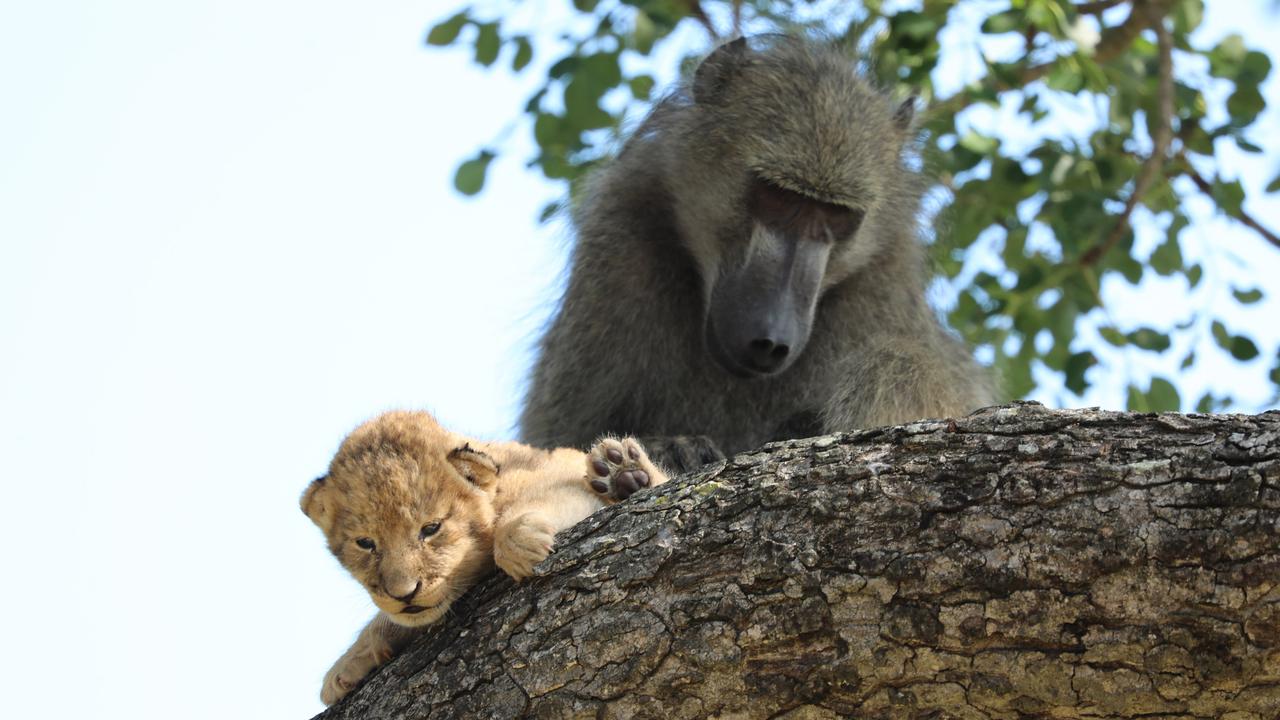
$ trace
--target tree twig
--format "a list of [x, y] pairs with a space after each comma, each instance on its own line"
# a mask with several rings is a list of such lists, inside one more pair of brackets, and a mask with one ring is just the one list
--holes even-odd
[[1074, 6], [1077, 13], [1084, 14], [1091, 14], [1098, 15], [1129, 0], [1099, 0], [1092, 2], [1082, 2]]
[[1256, 232], [1274, 246], [1280, 247], [1280, 236], [1262, 225], [1242, 208], [1234, 213], [1227, 212], [1214, 198], [1212, 182], [1199, 173], [1191, 163], [1184, 152], [1179, 152], [1177, 157], [1187, 167], [1186, 174], [1203, 193], [1211, 198], [1223, 212]]
[[[1169, 10], [1172, 0], [1135, 0], [1134, 6], [1125, 21], [1119, 25], [1105, 29], [1100, 40], [1093, 53], [1093, 60], [1098, 63], [1105, 63], [1120, 55], [1142, 31], [1162, 20]], [[1048, 74], [1057, 65], [1058, 59], [1025, 68], [1014, 82], [995, 81], [992, 89], [998, 93], [1013, 89], [1020, 89]], [[967, 94], [960, 92], [926, 110], [931, 117], [957, 113], [972, 102]]]
[[700, 0], [687, 0], [688, 11], [690, 16], [697, 20], [706, 30], [713, 41], [718, 40], [720, 36], [701, 4]]
[[1080, 264], [1093, 265], [1123, 238], [1130, 225], [1132, 212], [1162, 171], [1172, 138], [1172, 120], [1173, 114], [1172, 39], [1163, 17], [1154, 24], [1158, 45], [1158, 69], [1157, 126], [1152, 136], [1153, 144], [1152, 152], [1143, 164], [1134, 182], [1133, 188], [1115, 225], [1104, 240], [1081, 255]]

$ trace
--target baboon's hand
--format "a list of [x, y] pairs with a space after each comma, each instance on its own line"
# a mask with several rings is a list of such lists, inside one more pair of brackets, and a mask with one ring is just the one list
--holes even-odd
[[671, 436], [642, 438], [641, 440], [651, 460], [676, 475], [687, 473], [697, 469], [704, 465], [725, 459], [725, 456], [709, 436], [699, 435], [695, 436]]

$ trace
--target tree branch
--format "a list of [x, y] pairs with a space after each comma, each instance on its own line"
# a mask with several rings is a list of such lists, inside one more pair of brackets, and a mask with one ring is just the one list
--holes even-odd
[[1280, 411], [1252, 417], [1047, 410], [1035, 404], [1017, 404], [957, 418], [774, 444], [672, 482], [597, 513], [566, 533], [535, 577], [519, 585], [497, 576], [475, 588], [448, 621], [436, 626], [323, 717], [327, 720], [506, 717], [747, 718], [1277, 717], [1280, 713]]
[[1199, 173], [1186, 155], [1184, 151], [1180, 151], [1177, 158], [1186, 166], [1186, 173], [1201, 191], [1211, 199], [1224, 213], [1253, 230], [1274, 246], [1280, 247], [1280, 236], [1268, 229], [1255, 219], [1242, 208], [1236, 212], [1230, 213], [1218, 203], [1214, 196], [1212, 183]]
[[719, 35], [709, 17], [702, 6], [700, 0], [686, 0], [689, 15], [695, 18], [706, 30], [713, 42], [719, 39]]
[[[1173, 0], [1136, 0], [1126, 20], [1118, 26], [1104, 29], [1101, 39], [1094, 50], [1093, 59], [1100, 64], [1108, 62], [1123, 53], [1141, 32], [1161, 20], [1168, 12]], [[1056, 60], [1024, 68], [1013, 83], [994, 79], [991, 90], [998, 93], [1014, 89], [1021, 89], [1047, 75], [1059, 61]], [[972, 102], [968, 93], [962, 91], [928, 109], [930, 115], [945, 115], [958, 113]]]
[[1172, 138], [1172, 118], [1174, 114], [1173, 93], [1172, 49], [1173, 41], [1162, 17], [1154, 23], [1158, 46], [1158, 87], [1156, 128], [1153, 134], [1153, 147], [1150, 155], [1143, 164], [1137, 176], [1123, 211], [1108, 236], [1083, 254], [1079, 263], [1092, 266], [1123, 238], [1130, 226], [1131, 216], [1137, 205], [1146, 194], [1163, 169]]
[[1099, 0], [1092, 2], [1083, 2], [1074, 6], [1077, 13], [1084, 14], [1088, 14], [1099, 15], [1106, 11], [1123, 3], [1128, 2], [1128, 0]]

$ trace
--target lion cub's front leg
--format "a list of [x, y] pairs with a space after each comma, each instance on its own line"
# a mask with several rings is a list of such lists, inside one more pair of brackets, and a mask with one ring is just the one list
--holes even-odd
[[337, 702], [362, 682], [375, 669], [386, 663], [400, 651], [412, 638], [414, 630], [396, 625], [380, 612], [361, 632], [352, 646], [340, 657], [326, 674], [322, 684], [321, 699], [324, 704], [331, 705]]
[[651, 462], [642, 445], [633, 437], [620, 438], [603, 438], [592, 447], [587, 456], [587, 483], [592, 490], [607, 503], [615, 503], [626, 499], [642, 488], [660, 485], [668, 480], [666, 473], [659, 467]]
[[[603, 438], [585, 455], [579, 451], [564, 449], [554, 451], [553, 459], [531, 471], [526, 480], [533, 489], [525, 503], [497, 522], [494, 535], [494, 560], [498, 567], [518, 581], [532, 575], [534, 567], [551, 553], [556, 533], [574, 525], [600, 508], [601, 504], [611, 504], [625, 499], [642, 488], [667, 482], [667, 474], [649, 459], [642, 446], [635, 438]], [[585, 456], [586, 474], [580, 471]]]
[[514, 518], [501, 520], [495, 530], [494, 547], [495, 564], [514, 579], [521, 580], [531, 575], [534, 567], [549, 555], [558, 529], [543, 512], [535, 510], [518, 514]]

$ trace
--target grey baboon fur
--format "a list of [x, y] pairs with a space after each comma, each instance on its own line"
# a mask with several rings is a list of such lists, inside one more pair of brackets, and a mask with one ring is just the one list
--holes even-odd
[[[923, 180], [904, 165], [904, 149], [913, 139], [911, 101], [898, 106], [857, 72], [848, 57], [828, 45], [792, 37], [729, 42], [703, 61], [692, 80], [659, 102], [612, 163], [592, 176], [573, 213], [577, 234], [565, 296], [542, 342], [521, 418], [522, 439], [538, 446], [585, 446], [604, 433], [669, 436], [706, 435], [725, 453], [744, 451], [770, 440], [965, 413], [994, 401], [988, 374], [942, 326], [924, 298], [928, 277], [918, 218]], [[781, 357], [758, 362], [777, 371], [753, 373], [735, 365], [756, 363], [777, 336]], [[784, 213], [790, 199], [800, 210]]]

